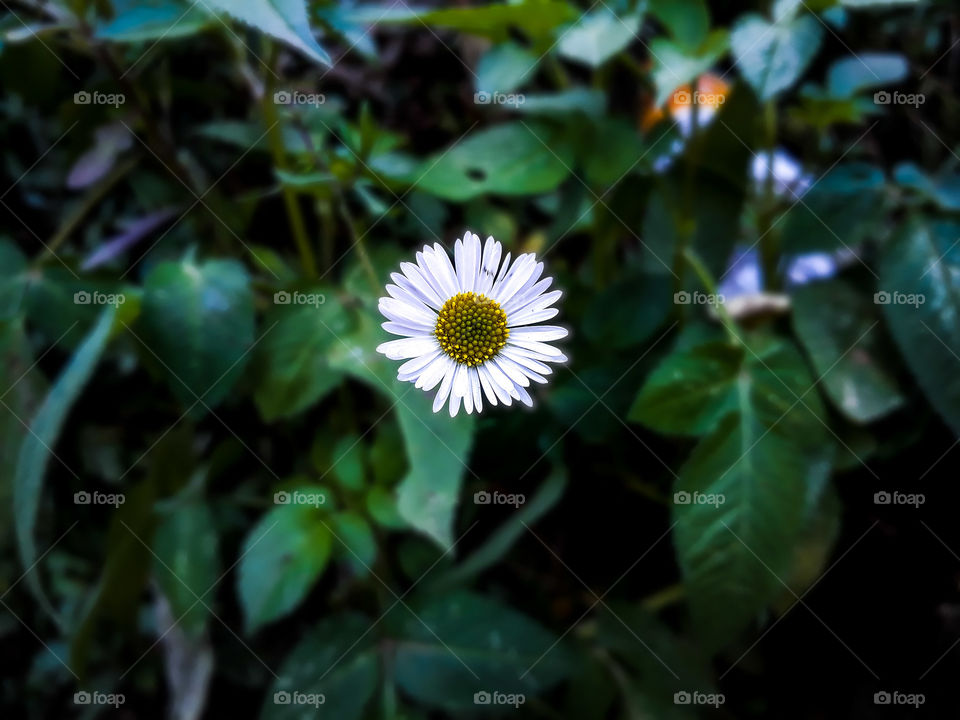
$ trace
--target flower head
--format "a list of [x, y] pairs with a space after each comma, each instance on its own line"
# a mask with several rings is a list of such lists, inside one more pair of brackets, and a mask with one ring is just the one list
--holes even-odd
[[511, 405], [514, 398], [532, 407], [532, 400], [526, 389], [532, 380], [543, 384], [552, 370], [546, 363], [566, 362], [565, 355], [548, 343], [566, 337], [566, 328], [537, 324], [558, 314], [559, 310], [551, 307], [563, 294], [558, 290], [547, 292], [553, 278], [540, 279], [544, 265], [531, 253], [520, 255], [512, 263], [509, 252], [501, 263], [502, 245], [489, 236], [482, 247], [478, 236], [467, 231], [455, 244], [453, 264], [440, 244], [428, 245], [416, 254], [416, 263], [401, 262], [401, 273], [391, 273], [393, 283], [385, 286], [389, 297], [380, 298], [379, 310], [389, 320], [382, 325], [385, 330], [403, 338], [383, 343], [376, 349], [392, 360], [407, 360], [399, 367], [398, 378], [428, 392], [439, 385], [432, 407], [435, 413], [449, 400], [449, 415], [456, 416], [462, 400], [466, 413], [481, 412], [484, 396], [491, 405]]

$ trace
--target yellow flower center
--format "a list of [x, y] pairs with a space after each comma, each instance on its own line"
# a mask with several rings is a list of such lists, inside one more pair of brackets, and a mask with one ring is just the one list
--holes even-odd
[[498, 303], [487, 297], [470, 292], [464, 292], [453, 296], [445, 302], [439, 313], [434, 333], [443, 351], [459, 363], [469, 366], [479, 365], [493, 357], [503, 348], [509, 335], [506, 314]]

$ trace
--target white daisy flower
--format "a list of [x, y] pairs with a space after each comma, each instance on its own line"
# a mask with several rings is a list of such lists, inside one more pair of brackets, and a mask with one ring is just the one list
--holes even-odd
[[416, 256], [416, 263], [401, 262], [402, 273], [391, 273], [393, 283], [385, 286], [389, 297], [380, 298], [379, 310], [387, 319], [382, 328], [404, 338], [385, 342], [376, 349], [390, 359], [407, 361], [399, 367], [398, 378], [428, 392], [439, 385], [432, 409], [437, 413], [449, 399], [449, 415], [456, 416], [462, 400], [466, 413], [481, 412], [484, 396], [491, 405], [511, 405], [514, 398], [531, 407], [533, 402], [526, 388], [534, 381], [545, 384], [552, 370], [546, 363], [566, 362], [565, 354], [548, 343], [568, 336], [566, 328], [537, 324], [558, 315], [559, 309], [551, 307], [563, 294], [558, 290], [547, 292], [553, 278], [540, 279], [544, 266], [532, 252], [518, 256], [512, 264], [509, 252], [501, 263], [502, 245], [489, 236], [481, 249], [480, 237], [467, 231], [455, 244], [455, 266], [439, 243], [425, 246]]

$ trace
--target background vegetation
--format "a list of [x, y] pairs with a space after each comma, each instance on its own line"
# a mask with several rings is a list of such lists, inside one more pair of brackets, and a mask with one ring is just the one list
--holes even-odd
[[[736, 3], [536, 0], [423, 6], [267, 0], [7, 0], [0, 22], [2, 185], [0, 189], [0, 547], [0, 706], [4, 717], [442, 718], [478, 715], [556, 718], [843, 717], [955, 715], [960, 601], [955, 443], [960, 427], [960, 177], [957, 149], [960, 17], [952, 3], [825, 0]], [[390, 272], [428, 241], [449, 247], [465, 228], [543, 257], [562, 290], [569, 362], [536, 391], [534, 410], [493, 408], [476, 417], [432, 415], [428, 395], [395, 381], [396, 365], [373, 351], [385, 338], [375, 306]]]

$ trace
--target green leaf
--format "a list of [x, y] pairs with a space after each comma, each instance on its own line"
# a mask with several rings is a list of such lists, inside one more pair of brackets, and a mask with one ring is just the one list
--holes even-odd
[[175, 395], [198, 416], [206, 413], [206, 407], [214, 407], [229, 394], [248, 361], [248, 352], [254, 340], [254, 312], [248, 274], [241, 264], [232, 260], [212, 260], [201, 263], [187, 260], [180, 262], [164, 262], [154, 267], [145, 280], [140, 327], [145, 359], [157, 361]]
[[193, 3], [180, 0], [114, 0], [113, 5], [114, 15], [112, 20], [98, 24], [95, 29], [94, 34], [96, 38], [116, 42], [138, 42], [168, 40], [193, 35], [207, 28], [213, 19], [203, 3]]
[[702, 439], [680, 471], [674, 490], [675, 545], [693, 616], [705, 646], [715, 649], [733, 640], [774, 597], [782, 587], [780, 580], [790, 568], [794, 545], [799, 539], [814, 499], [818, 497], [830, 473], [833, 447], [824, 432], [823, 410], [815, 393], [808, 392], [813, 382], [799, 354], [787, 344], [766, 341], [745, 352], [743, 365], [729, 389], [736, 397], [736, 408], [727, 413], [707, 436]]
[[[671, 278], [667, 275], [631, 272], [623, 274], [622, 278], [598, 294], [588, 307], [582, 332], [593, 343], [600, 347], [619, 349], [637, 346], [646, 341], [664, 322], [669, 312], [673, 309]], [[640, 307], [644, 308], [643, 313], [635, 310]]]
[[879, 292], [874, 299], [883, 305], [883, 310], [900, 351], [929, 401], [956, 434], [960, 435], [960, 325], [957, 320], [960, 315], [960, 248], [955, 243], [960, 234], [960, 224], [953, 222], [926, 222], [911, 220], [904, 224], [884, 256], [880, 268]]
[[894, 379], [882, 364], [884, 349], [880, 344], [881, 333], [877, 309], [869, 300], [843, 281], [835, 280], [801, 287], [794, 291], [792, 300], [794, 326], [798, 339], [809, 355], [816, 374], [833, 403], [851, 420], [857, 423], [868, 423], [878, 419], [903, 405], [904, 400]]
[[657, 91], [655, 104], [658, 108], [663, 105], [678, 87], [689, 83], [712, 67], [727, 50], [728, 42], [728, 34], [722, 30], [713, 30], [699, 47], [693, 50], [665, 38], [657, 38], [650, 42], [651, 53], [654, 57], [653, 81]]
[[14, 475], [14, 517], [20, 557], [23, 567], [29, 571], [26, 576], [28, 586], [40, 603], [52, 616], [56, 615], [43, 590], [34, 565], [37, 557], [34, 533], [39, 503], [43, 490], [44, 476], [63, 424], [72, 406], [90, 379], [106, 347], [116, 310], [108, 305], [91, 331], [85, 338], [53, 385], [36, 414], [29, 423], [29, 432], [22, 443]]
[[524, 84], [533, 80], [535, 69], [538, 62], [538, 56], [513, 42], [507, 42], [493, 47], [482, 56], [476, 67], [475, 90], [479, 92], [495, 93], [510, 93]]
[[[275, 306], [265, 315], [264, 324], [266, 334], [255, 350], [254, 368], [257, 379], [254, 400], [264, 420], [268, 422], [296, 415], [317, 403], [342, 381], [343, 374], [329, 365], [328, 356], [330, 349], [339, 343], [337, 338], [347, 336], [351, 322], [342, 305], [328, 289], [314, 288], [306, 291], [281, 291], [275, 294]], [[314, 298], [316, 302], [299, 304], [294, 302], [295, 298]], [[288, 300], [287, 304], [276, 304], [278, 300]]]
[[862, 90], [898, 83], [908, 75], [907, 61], [902, 55], [894, 53], [861, 53], [854, 56], [840, 59], [832, 64], [827, 73], [826, 86], [830, 95], [837, 98], [850, 98]]
[[[244, 543], [240, 561], [237, 587], [248, 634], [291, 612], [304, 598], [327, 566], [332, 546], [332, 537], [318, 507], [290, 502], [278, 505], [264, 516], [249, 532]], [[311, 495], [323, 493], [321, 488], [299, 488], [296, 492]]]
[[474, 709], [474, 694], [483, 690], [525, 694], [528, 700], [551, 687], [573, 671], [572, 663], [564, 646], [560, 644], [547, 652], [558, 640], [537, 623], [512, 609], [487, 598], [463, 592], [433, 598], [424, 607], [414, 606], [417, 618], [405, 608], [397, 608], [391, 614], [402, 621], [396, 645], [395, 673], [398, 686], [422, 704], [454, 712]]
[[[265, 699], [260, 716], [261, 720], [303, 720], [314, 717], [328, 717], [340, 720], [360, 720], [377, 687], [380, 673], [378, 656], [372, 642], [374, 635], [369, 633], [371, 622], [368, 618], [351, 613], [327, 618], [318, 623], [296, 646], [284, 661], [274, 682]], [[295, 692], [307, 696], [323, 696], [323, 703], [318, 707], [310, 704], [302, 697], [300, 703], [295, 703], [292, 696]]]
[[338, 555], [351, 566], [356, 574], [362, 576], [368, 574], [377, 557], [377, 549], [376, 540], [370, 525], [360, 514], [352, 512], [343, 512], [335, 514], [331, 520], [335, 541], [334, 548]]
[[537, 194], [555, 189], [569, 175], [572, 164], [572, 151], [568, 144], [564, 143], [557, 132], [539, 124], [518, 122], [496, 126], [473, 134], [451, 147], [425, 160], [421, 178], [416, 186], [446, 200], [463, 201], [485, 194], [520, 195]]
[[731, 47], [740, 72], [757, 93], [761, 101], [769, 100], [792, 86], [802, 75], [818, 51], [823, 37], [823, 27], [813, 15], [804, 15], [794, 18], [785, 15], [778, 21], [772, 23], [758, 14], [748, 14], [738, 20], [731, 33]]
[[521, 114], [548, 116], [552, 117], [576, 114], [598, 117], [603, 115], [606, 109], [607, 98], [602, 91], [579, 87], [552, 93], [527, 93], [523, 95], [523, 103], [505, 106], [512, 111]]
[[636, 38], [642, 17], [641, 13], [632, 13], [619, 18], [607, 5], [584, 14], [574, 26], [558, 31], [558, 51], [563, 57], [596, 68], [624, 49]]
[[328, 54], [316, 41], [309, 24], [306, 0], [205, 0], [211, 7], [233, 17], [244, 24], [278, 39], [299, 50], [309, 58], [325, 66], [331, 66], [332, 62]]
[[876, 210], [882, 205], [885, 179], [881, 169], [864, 163], [847, 163], [836, 166], [821, 179], [798, 201], [794, 202], [777, 224], [781, 225], [781, 236], [784, 249], [789, 252], [802, 253], [853, 247], [870, 236], [883, 215]]
[[356, 435], [349, 435], [338, 439], [333, 448], [330, 469], [342, 487], [351, 490], [358, 491], [363, 489], [365, 482], [364, 462], [363, 460], [365, 447], [360, 437]]
[[708, 9], [704, 0], [653, 0], [650, 5], [650, 12], [661, 23], [665, 26], [674, 40], [680, 45], [689, 49], [694, 50], [705, 40], [709, 29], [710, 18]]
[[458, 7], [433, 10], [420, 10], [407, 7], [382, 9], [378, 7], [359, 9], [347, 15], [352, 21], [374, 25], [406, 24], [418, 26], [422, 23], [429, 26], [447, 28], [490, 38], [497, 41], [505, 40], [514, 29], [518, 30], [533, 40], [544, 39], [557, 26], [575, 19], [577, 15], [577, 8], [562, 0], [524, 0], [523, 2], [497, 3], [471, 7]]
[[669, 355], [651, 374], [638, 395], [627, 417], [665, 434], [698, 436], [710, 431], [722, 416], [736, 409], [738, 401], [736, 382], [742, 366], [746, 359], [744, 348], [727, 342], [712, 342]]
[[219, 575], [218, 539], [212, 514], [204, 502], [192, 499], [178, 502], [168, 510], [156, 529], [152, 545], [154, 556], [154, 574], [160, 587], [170, 604], [173, 616], [187, 633], [197, 638], [206, 626], [212, 595], [205, 595], [215, 584]]

